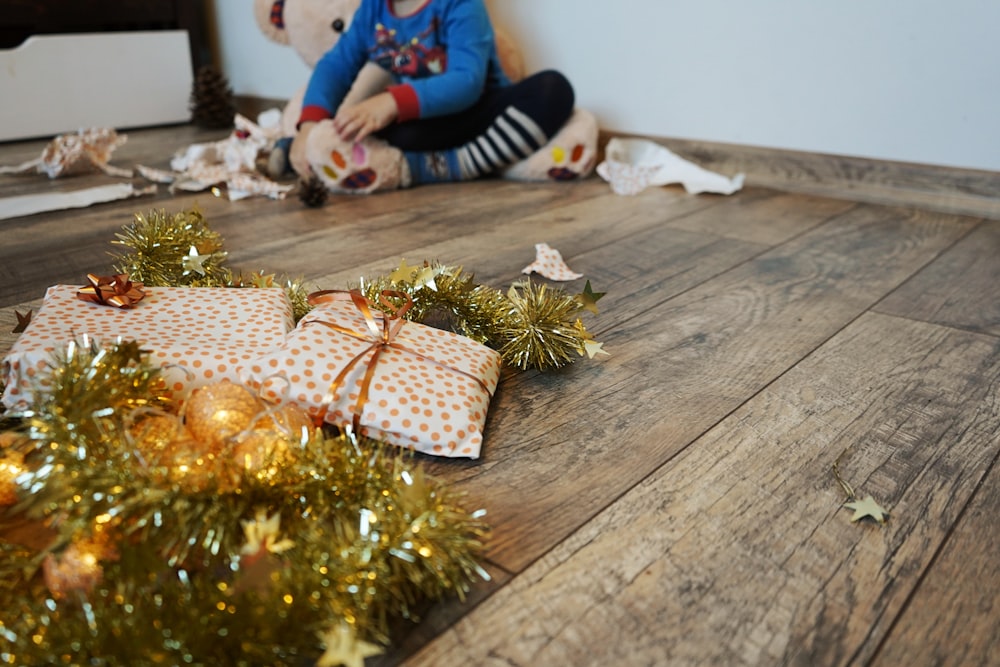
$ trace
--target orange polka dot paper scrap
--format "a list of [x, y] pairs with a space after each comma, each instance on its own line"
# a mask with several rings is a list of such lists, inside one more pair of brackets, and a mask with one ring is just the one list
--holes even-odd
[[98, 342], [113, 342], [118, 338], [137, 341], [143, 349], [150, 351], [149, 362], [163, 367], [163, 376], [176, 399], [183, 401], [195, 388], [226, 379], [239, 382], [239, 370], [249, 362], [281, 346], [294, 324], [291, 305], [283, 288], [199, 288], [145, 287], [146, 297], [129, 310], [86, 302], [77, 298], [78, 286], [58, 285], [48, 288], [42, 305], [3, 361], [3, 372], [7, 387], [2, 400], [9, 409], [23, 409], [30, 403], [34, 390], [44, 389], [46, 369], [54, 352], [86, 334]]
[[[479, 458], [489, 402], [499, 381], [501, 361], [498, 352], [473, 340], [454, 333], [407, 321], [403, 323], [391, 346], [383, 348], [376, 360], [359, 415], [362, 435], [436, 456]], [[361, 312], [348, 300], [320, 304], [304, 317], [282, 348], [245, 367], [241, 376], [244, 383], [256, 388], [266, 400], [294, 402], [314, 416], [341, 427], [352, 423], [372, 355], [372, 335]], [[339, 373], [361, 354], [332, 395], [329, 391]], [[356, 337], [322, 324], [326, 322], [360, 335]]]

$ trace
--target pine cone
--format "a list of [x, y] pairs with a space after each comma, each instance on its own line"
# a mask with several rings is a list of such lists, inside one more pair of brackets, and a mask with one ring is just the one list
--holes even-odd
[[236, 111], [233, 94], [226, 77], [211, 66], [205, 65], [198, 70], [190, 100], [190, 109], [192, 113], [192, 122], [200, 127], [214, 129], [221, 129], [233, 127]]
[[328, 198], [329, 192], [323, 182], [317, 176], [312, 176], [307, 180], [301, 180], [299, 184], [298, 195], [301, 201], [308, 207], [315, 208], [323, 206]]

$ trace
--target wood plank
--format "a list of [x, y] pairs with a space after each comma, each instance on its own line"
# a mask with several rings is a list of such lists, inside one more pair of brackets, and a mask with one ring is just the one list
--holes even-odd
[[[513, 217], [502, 211], [492, 211], [466, 221], [471, 233], [442, 233], [422, 244], [412, 243], [404, 249], [352, 266], [349, 270], [333, 272], [318, 279], [324, 286], [343, 286], [347, 280], [357, 282], [358, 275], [381, 275], [397, 266], [402, 255], [410, 261], [436, 260], [452, 265], [461, 265], [475, 274], [479, 282], [504, 288], [513, 281], [525, 277], [520, 271], [535, 259], [535, 243], [545, 242], [561, 251], [564, 258], [576, 257], [587, 251], [616, 244], [622, 240], [651, 229], [660, 228], [672, 221], [689, 215], [716, 209], [727, 204], [714, 199], [689, 197], [665, 190], [653, 191], [627, 201], [592, 182], [587, 188], [597, 195], [585, 200], [570, 200], [559, 206], [533, 213], [518, 209]], [[593, 267], [588, 265], [572, 267], [587, 274]], [[662, 235], [657, 250], [665, 251], [670, 245], [662, 242]], [[684, 236], [683, 232], [671, 232], [672, 236]]]
[[[559, 373], [517, 375], [500, 387], [487, 424], [485, 459], [447, 471], [460, 486], [479, 496], [490, 510], [495, 531], [488, 556], [511, 572], [518, 572], [759, 390], [792, 366], [939, 253], [967, 228], [968, 223], [938, 214], [907, 214], [890, 208], [858, 208], [670, 300], [644, 285], [633, 300], [626, 283], [606, 284], [635, 316], [620, 319], [612, 303], [605, 305], [608, 330], [599, 337], [613, 356], [606, 362], [585, 363]], [[653, 264], [636, 266], [636, 272], [668, 277], [673, 272], [652, 253], [635, 257]], [[605, 265], [614, 264], [609, 256], [655, 245], [640, 236], [635, 246], [626, 240], [604, 251]]]
[[[904, 609], [902, 614], [883, 641], [871, 664], [884, 666], [930, 664], [946, 666], [1000, 665], [1000, 635], [996, 632], [1000, 619], [1000, 565], [996, 557], [1000, 550], [1000, 532], [995, 518], [1000, 514], [1000, 467], [994, 459], [990, 473], [978, 490], [966, 512], [962, 515], [949, 539]], [[1000, 395], [994, 387], [993, 397]]]
[[[465, 604], [452, 599], [429, 607], [425, 622], [393, 632], [398, 644], [377, 665], [397, 664], [428, 643], [416, 664], [661, 664], [666, 649], [675, 663], [914, 664], [950, 654], [955, 664], [996, 662], [995, 626], [995, 494], [988, 495], [997, 474], [997, 345], [991, 325], [995, 308], [996, 223], [854, 203], [849, 186], [835, 200], [750, 187], [731, 197], [689, 196], [676, 187], [650, 189], [635, 197], [617, 197], [597, 178], [574, 184], [520, 184], [486, 181], [356, 197], [332, 197], [322, 209], [308, 209], [295, 199], [228, 202], [205, 193], [125, 202], [0, 222], [0, 350], [10, 347], [15, 319], [10, 304], [35, 305], [49, 283], [77, 281], [89, 268], [108, 270], [111, 238], [136, 212], [161, 207], [174, 212], [197, 202], [223, 237], [234, 269], [289, 273], [332, 289], [392, 269], [402, 257], [466, 265], [481, 281], [504, 288], [534, 256], [533, 243], [547, 241], [606, 296], [587, 323], [613, 356], [549, 373], [506, 373], [490, 412], [484, 457], [476, 462], [425, 460], [432, 471], [488, 509], [494, 533], [486, 566], [496, 576]], [[179, 127], [132, 133], [112, 162], [164, 166], [172, 153], [202, 136]], [[828, 466], [850, 445], [843, 472], [862, 494], [873, 493], [894, 513], [887, 527], [850, 524]], [[0, 178], [0, 195], [110, 182], [101, 175], [49, 181], [43, 177]], [[0, 163], [36, 156], [44, 142], [0, 146]]]
[[[227, 263], [235, 270], [264, 270], [296, 276], [316, 277], [330, 272], [331, 267], [352, 266], [370, 256], [380, 256], [387, 251], [402, 252], [414, 245], [474, 232], [478, 225], [465, 224], [468, 219], [481, 219], [478, 227], [602, 194], [606, 191], [591, 182], [579, 188], [572, 184], [564, 188], [527, 188], [508, 182], [488, 181], [459, 188], [431, 187], [370, 197], [342, 197], [324, 209], [308, 209], [295, 197], [282, 201], [253, 199], [231, 202], [214, 197], [209, 193], [182, 194], [169, 198], [144, 198], [112, 203], [79, 211], [46, 213], [0, 222], [5, 235], [0, 250], [0, 276], [6, 285], [0, 305], [9, 305], [37, 297], [49, 284], [79, 282], [87, 273], [110, 274], [113, 254], [122, 250], [110, 244], [115, 234], [133, 221], [134, 214], [158, 209], [173, 213], [196, 207], [202, 211], [212, 229], [220, 234], [230, 255]], [[514, 205], [504, 204], [505, 196], [518, 192]]]
[[[947, 213], [979, 216], [1000, 219], [1000, 179], [996, 172], [848, 156], [797, 151], [765, 147], [684, 139], [655, 137], [651, 139], [669, 148], [678, 154], [708, 169], [727, 174], [745, 172], [747, 185], [876, 204], [913, 206]], [[621, 133], [605, 133], [600, 145], [613, 136], [625, 136]]]
[[[818, 224], [853, 207], [855, 203], [849, 201], [798, 194], [777, 193], [759, 188], [748, 188], [745, 194], [728, 200], [726, 204], [715, 210], [712, 217], [683, 217], [669, 223], [671, 227], [704, 233], [711, 233], [724, 238], [732, 238], [754, 243], [774, 245], [787, 241], [810, 228], [804, 224], [803, 213]], [[766, 204], [756, 200], [763, 193], [772, 193]], [[752, 215], [744, 215], [744, 208], [753, 208]]]
[[573, 184], [566, 188], [528, 187], [504, 181], [491, 180], [470, 183], [460, 188], [434, 186], [379, 194], [373, 197], [340, 196], [327, 205], [333, 221], [320, 224], [308, 214], [287, 215], [287, 206], [269, 209], [273, 220], [289, 227], [286, 233], [261, 232], [260, 227], [266, 222], [258, 218], [249, 238], [240, 228], [246, 226], [245, 218], [215, 217], [211, 223], [227, 240], [227, 247], [232, 247], [231, 262], [237, 265], [265, 264], [275, 270], [317, 277], [338, 269], [349, 268], [385, 256], [395, 256], [397, 266], [400, 255], [411, 255], [412, 249], [450, 239], [473, 235], [535, 213], [573, 205], [606, 194], [595, 181]]
[[960, 241], [937, 261], [918, 274], [876, 307], [877, 311], [1000, 336], [1000, 228], [1000, 222], [986, 221]]
[[426, 601], [416, 612], [418, 619], [393, 619], [389, 634], [393, 641], [383, 654], [365, 661], [365, 667], [386, 667], [399, 664], [453, 625], [461, 618], [510, 581], [511, 575], [494, 565], [484, 562], [484, 567], [491, 577], [490, 581], [479, 581], [472, 585], [470, 591], [463, 600], [453, 597], [438, 601]]
[[[931, 561], [934, 552], [998, 454], [996, 383], [1000, 370], [1000, 351], [992, 338], [881, 315], [866, 314], [581, 528], [415, 657], [413, 665], [660, 664], [781, 664], [836, 665], [868, 660]], [[860, 492], [877, 495], [893, 514], [887, 525], [852, 524], [840, 490], [830, 475], [830, 466], [845, 449], [844, 474]]]

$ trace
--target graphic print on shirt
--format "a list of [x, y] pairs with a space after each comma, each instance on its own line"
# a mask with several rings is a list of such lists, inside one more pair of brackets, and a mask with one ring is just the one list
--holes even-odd
[[389, 29], [380, 23], [376, 25], [375, 46], [370, 49], [371, 58], [375, 63], [401, 77], [412, 78], [421, 78], [444, 72], [447, 66], [447, 55], [443, 46], [437, 43], [436, 36], [438, 20], [435, 16], [426, 30], [406, 41], [399, 41], [396, 29]]

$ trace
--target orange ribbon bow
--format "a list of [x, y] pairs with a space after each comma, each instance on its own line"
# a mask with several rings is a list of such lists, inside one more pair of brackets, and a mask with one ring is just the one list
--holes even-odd
[[98, 304], [127, 309], [132, 307], [145, 297], [144, 287], [143, 283], [129, 281], [127, 274], [117, 274], [110, 276], [97, 276], [88, 273], [87, 278], [91, 285], [80, 288], [77, 292], [77, 297], [82, 300]]
[[[396, 349], [416, 356], [421, 359], [463, 375], [473, 380], [488, 394], [489, 390], [482, 379], [462, 370], [454, 368], [396, 342], [395, 338], [405, 323], [403, 317], [413, 304], [412, 298], [404, 292], [389, 290], [382, 291], [378, 301], [394, 311], [390, 313], [377, 310], [381, 323], [377, 322], [369, 301], [358, 289], [348, 291], [338, 290], [325, 290], [312, 293], [308, 297], [309, 303], [313, 305], [335, 301], [351, 300], [362, 315], [368, 328], [368, 332], [357, 332], [333, 323], [320, 320], [311, 320], [303, 324], [320, 324], [336, 331], [360, 340], [371, 341], [370, 345], [360, 352], [344, 366], [331, 383], [319, 418], [324, 419], [337, 391], [343, 384], [350, 371], [367, 355], [371, 353], [354, 407], [352, 422], [354, 433], [360, 433], [362, 414], [368, 399], [369, 389], [380, 355], [388, 349]], [[401, 298], [405, 302], [397, 308], [387, 297]]]

